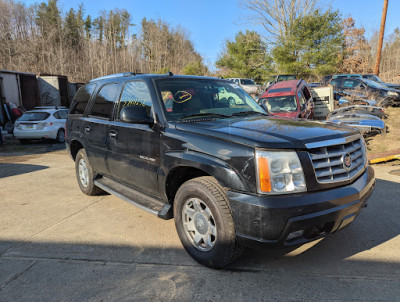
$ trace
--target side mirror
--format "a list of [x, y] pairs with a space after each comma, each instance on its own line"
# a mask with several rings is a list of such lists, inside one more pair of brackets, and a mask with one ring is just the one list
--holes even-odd
[[146, 107], [138, 106], [128, 106], [123, 108], [120, 112], [120, 114], [119, 118], [122, 122], [126, 123], [145, 124], [152, 125], [154, 122], [153, 118], [149, 117], [148, 118]]

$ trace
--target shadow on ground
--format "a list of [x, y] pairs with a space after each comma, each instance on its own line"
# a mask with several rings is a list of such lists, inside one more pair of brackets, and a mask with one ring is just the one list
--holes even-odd
[[48, 166], [36, 165], [29, 164], [9, 163], [0, 163], [0, 178], [4, 178], [7, 177], [12, 176], [29, 173], [42, 170], [49, 168]]
[[34, 140], [28, 143], [21, 143], [15, 139], [8, 139], [4, 144], [0, 145], [0, 157], [3, 156], [5, 157], [10, 156], [22, 155], [41, 154], [49, 152], [57, 151], [66, 149], [65, 143], [58, 143], [52, 140]]

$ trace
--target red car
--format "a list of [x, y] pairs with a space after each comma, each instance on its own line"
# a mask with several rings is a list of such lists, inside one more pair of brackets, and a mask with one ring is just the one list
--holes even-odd
[[270, 114], [284, 117], [295, 118], [303, 118], [310, 119], [313, 117], [314, 105], [311, 94], [304, 80], [292, 80], [288, 81], [284, 81], [276, 83], [268, 87], [268, 88], [257, 102]]

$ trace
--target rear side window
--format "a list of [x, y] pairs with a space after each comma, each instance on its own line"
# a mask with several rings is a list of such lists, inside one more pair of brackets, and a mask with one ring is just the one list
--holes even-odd
[[42, 121], [47, 119], [50, 115], [50, 113], [44, 112], [26, 112], [28, 113], [24, 113], [18, 120], [19, 121]]
[[103, 118], [110, 119], [112, 112], [114, 104], [119, 88], [119, 84], [115, 83], [107, 84], [102, 87], [96, 96], [94, 100], [92, 108], [90, 114], [91, 116]]
[[60, 110], [62, 111], [58, 111], [53, 114], [53, 116], [57, 119], [66, 119], [68, 114], [68, 111], [66, 110]]
[[89, 85], [82, 86], [77, 92], [74, 98], [74, 100], [71, 106], [70, 113], [71, 114], [83, 114], [87, 106], [89, 100], [95, 89], [96, 85], [97, 84], [87, 84]]

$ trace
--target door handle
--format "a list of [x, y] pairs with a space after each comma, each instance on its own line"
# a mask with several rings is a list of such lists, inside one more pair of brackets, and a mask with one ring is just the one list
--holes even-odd
[[85, 129], [85, 133], [89, 133], [91, 129], [91, 127], [90, 126], [86, 126]]
[[117, 136], [117, 131], [113, 130], [112, 129], [109, 133], [110, 138], [116, 138]]

